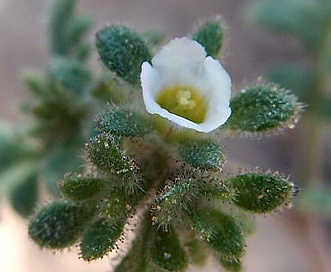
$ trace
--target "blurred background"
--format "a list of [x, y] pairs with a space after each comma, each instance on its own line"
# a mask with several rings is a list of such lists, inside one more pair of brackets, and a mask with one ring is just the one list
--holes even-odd
[[[236, 137], [226, 140], [226, 149], [229, 156], [228, 171], [235, 172], [240, 168], [251, 169], [258, 166], [264, 169], [278, 170], [299, 184], [305, 197], [303, 201], [294, 202], [294, 209], [284, 210], [270, 216], [257, 216], [256, 232], [248, 238], [244, 266], [246, 272], [324, 272], [331, 271], [330, 237], [331, 201], [319, 192], [330, 186], [331, 168], [330, 156], [331, 152], [330, 135], [330, 125], [320, 125], [324, 135], [318, 137], [323, 144], [317, 143], [323, 153], [318, 155], [319, 174], [313, 182], [302, 181], [300, 165], [305, 154], [301, 147], [304, 139], [313, 141], [305, 134], [312, 119], [305, 121], [305, 111], [299, 124], [294, 130], [287, 130], [279, 135], [271, 135], [260, 137]], [[94, 43], [94, 33], [106, 24], [122, 23], [140, 30], [157, 30], [167, 34], [169, 39], [187, 35], [193, 32], [198, 23], [216, 15], [221, 15], [227, 23], [227, 39], [224, 51], [220, 58], [233, 79], [235, 92], [239, 91], [247, 85], [256, 82], [259, 77], [266, 78], [280, 65], [291, 62], [307, 69], [314, 69], [310, 53], [302, 42], [290, 33], [286, 35], [278, 34], [262, 26], [261, 21], [253, 19], [255, 12], [253, 5], [258, 1], [250, 0], [92, 0], [83, 0], [79, 5], [79, 13], [91, 15], [95, 22], [93, 29], [88, 37], [89, 42]], [[26, 122], [20, 108], [22, 103], [29, 95], [21, 79], [25, 72], [32, 69], [42, 71], [48, 61], [47, 26], [50, 1], [40, 0], [0, 0], [0, 110], [1, 120], [10, 123]], [[14, 212], [3, 198], [0, 213], [0, 271], [19, 272], [92, 271], [109, 271], [109, 259], [105, 259], [89, 264], [77, 259], [77, 253], [75, 249], [58, 252], [42, 251], [27, 237], [27, 222]], [[219, 271], [211, 261], [205, 269], [193, 269], [190, 271]], [[101, 69], [95, 51], [90, 64], [97, 69]], [[273, 79], [282, 81], [281, 72], [273, 72]], [[306, 194], [310, 189], [317, 194]], [[309, 105], [309, 101], [303, 101]]]

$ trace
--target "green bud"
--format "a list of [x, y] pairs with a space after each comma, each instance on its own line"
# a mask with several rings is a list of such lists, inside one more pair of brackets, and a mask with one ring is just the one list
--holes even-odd
[[259, 213], [267, 213], [290, 204], [292, 199], [293, 194], [295, 194], [297, 189], [295, 185], [282, 177], [278, 175], [274, 175], [266, 173], [247, 173], [230, 178], [229, 180], [233, 185], [237, 192], [233, 200], [240, 207], [246, 210]]
[[99, 118], [98, 125], [98, 129], [101, 131], [112, 134], [117, 136], [132, 137], [141, 137], [151, 132], [152, 130], [152, 126], [150, 122], [137, 112], [128, 109], [122, 108], [109, 107], [103, 115]]
[[100, 219], [90, 226], [88, 228], [84, 233], [80, 247], [81, 249], [81, 255], [84, 260], [89, 261], [95, 260], [102, 257], [115, 248], [116, 244], [122, 233], [124, 225], [124, 222], [121, 221], [116, 223], [111, 223], [104, 219]]
[[29, 229], [29, 235], [39, 246], [54, 249], [61, 249], [73, 245], [78, 239], [86, 223], [92, 215], [92, 208], [81, 206], [68, 202], [62, 201], [58, 201], [50, 204], [39, 211], [30, 222]]
[[9, 199], [12, 206], [17, 213], [24, 217], [31, 215], [35, 208], [38, 200], [38, 178], [36, 173], [35, 173], [30, 176], [23, 182], [22, 182], [15, 187], [14, 188], [10, 194], [10, 198]]
[[218, 55], [222, 48], [224, 42], [225, 30], [224, 23], [219, 18], [215, 18], [215, 19], [207, 21], [202, 25], [200, 27], [193, 35], [193, 39], [200, 43], [205, 48], [207, 55], [211, 56], [215, 58]]
[[139, 78], [141, 71], [141, 64], [145, 61], [150, 61], [151, 57], [147, 47], [141, 37], [133, 30], [123, 26], [107, 26], [96, 34], [96, 46], [102, 61], [108, 68], [122, 78], [130, 83], [135, 84], [139, 82]]
[[287, 91], [278, 87], [278, 86], [270, 84], [264, 85], [257, 85], [249, 88], [243, 91], [232, 99], [230, 105], [232, 110], [232, 114], [228, 120], [227, 125], [230, 129], [247, 132], [263, 132], [275, 129], [281, 129], [286, 127], [293, 128], [298, 120], [299, 114], [301, 111], [302, 105], [298, 103], [296, 97], [292, 95]]
[[129, 158], [125, 154], [121, 152], [114, 140], [110, 135], [106, 134], [101, 134], [89, 140], [91, 141], [86, 145], [86, 147], [90, 161], [93, 163], [101, 170], [120, 177], [124, 179], [131, 179], [133, 176], [133, 170], [129, 163]]
[[64, 179], [59, 182], [59, 186], [60, 190], [65, 197], [70, 199], [74, 201], [80, 201], [89, 199], [94, 197], [104, 191], [106, 184], [104, 180], [96, 178], [90, 177], [85, 177], [79, 174], [67, 174]]
[[81, 95], [89, 91], [92, 87], [93, 83], [91, 71], [83, 64], [77, 61], [70, 60], [64, 59], [55, 59], [51, 62], [50, 71], [50, 75], [54, 78], [55, 82], [59, 84], [64, 88], [73, 91], [77, 95]]
[[172, 229], [168, 231], [165, 231], [161, 228], [156, 231], [153, 243], [150, 250], [151, 258], [154, 262], [162, 268], [168, 271], [182, 271], [187, 268], [188, 264], [188, 259], [186, 253], [182, 247], [175, 231]]
[[239, 257], [243, 254], [245, 245], [242, 231], [236, 221], [233, 217], [215, 210], [210, 209], [208, 210], [203, 210], [195, 212], [190, 212], [190, 217], [194, 226], [200, 234], [203, 240], [204, 240], [216, 251], [226, 256], [233, 256]]
[[196, 139], [182, 142], [179, 148], [179, 152], [184, 161], [188, 163], [194, 167], [200, 168], [205, 170], [220, 169], [224, 161], [224, 155], [221, 146], [217, 143], [210, 139]]

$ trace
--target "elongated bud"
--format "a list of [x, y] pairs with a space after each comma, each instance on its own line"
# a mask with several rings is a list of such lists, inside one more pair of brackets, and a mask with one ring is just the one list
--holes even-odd
[[200, 26], [200, 28], [193, 35], [193, 39], [200, 43], [202, 45], [203, 45], [206, 51], [207, 55], [211, 56], [215, 58], [220, 52], [222, 48], [224, 41], [225, 36], [224, 23], [218, 18], [210, 20], [209, 20]]
[[147, 47], [141, 37], [132, 29], [122, 26], [107, 26], [96, 34], [96, 46], [102, 61], [108, 68], [122, 78], [130, 83], [135, 84], [139, 82], [139, 77], [141, 70], [141, 66], [144, 61], [150, 61], [151, 57]]
[[234, 202], [243, 209], [259, 213], [267, 213], [290, 204], [293, 196], [297, 189], [295, 185], [282, 177], [278, 175], [267, 174], [263, 173], [247, 173], [228, 179], [233, 185], [237, 192], [234, 198]]
[[247, 132], [264, 132], [276, 129], [281, 129], [286, 127], [293, 128], [297, 122], [302, 106], [296, 99], [297, 98], [287, 91], [278, 87], [278, 86], [270, 84], [265, 85], [258, 85], [248, 88], [237, 95], [231, 100], [230, 106], [232, 110], [232, 114], [227, 124], [230, 129]]

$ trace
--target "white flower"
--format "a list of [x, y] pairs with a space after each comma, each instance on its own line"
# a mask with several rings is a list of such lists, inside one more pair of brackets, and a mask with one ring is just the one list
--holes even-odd
[[206, 133], [214, 130], [226, 122], [230, 115], [231, 111], [229, 104], [231, 93], [231, 80], [228, 74], [224, 69], [220, 62], [206, 55], [204, 48], [198, 42], [185, 38], [178, 38], [171, 41], [162, 48], [152, 59], [152, 65], [147, 62], [142, 63], [141, 81], [144, 101], [147, 111], [152, 114], [157, 114], [181, 126]]

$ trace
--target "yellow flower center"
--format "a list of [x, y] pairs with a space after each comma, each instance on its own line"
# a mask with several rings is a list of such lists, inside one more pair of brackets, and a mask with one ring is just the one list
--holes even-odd
[[156, 100], [157, 103], [163, 108], [174, 114], [178, 115], [196, 123], [201, 123], [205, 120], [207, 112], [207, 103], [206, 99], [202, 96], [198, 90], [192, 87], [182, 86], [174, 86], [172, 87], [164, 88], [159, 94]]

